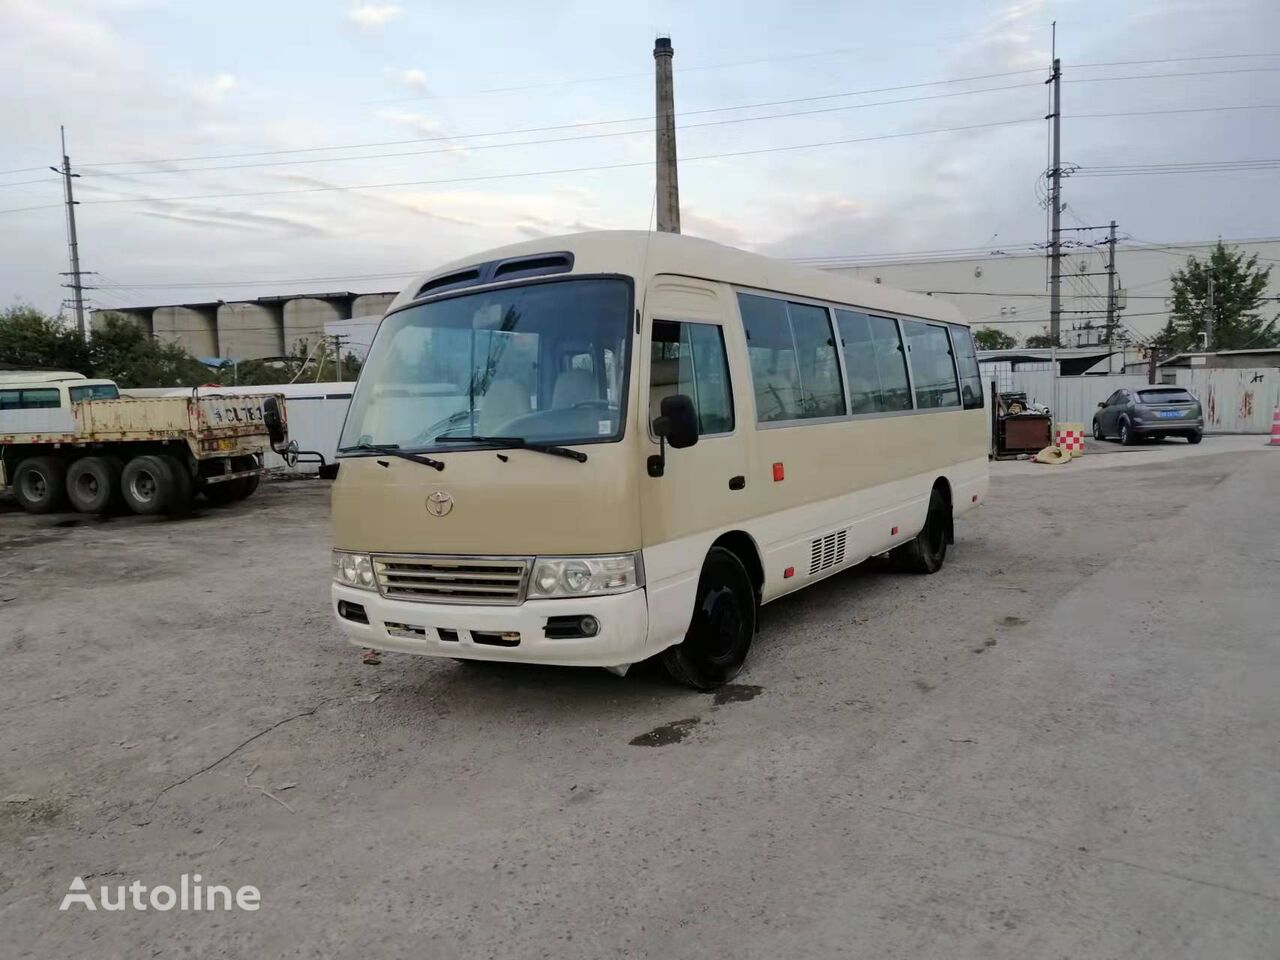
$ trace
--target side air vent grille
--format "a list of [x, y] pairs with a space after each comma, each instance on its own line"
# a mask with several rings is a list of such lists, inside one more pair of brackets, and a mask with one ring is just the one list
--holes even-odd
[[437, 293], [452, 289], [460, 288], [480, 283], [481, 273], [479, 269], [470, 269], [456, 273], [434, 278], [425, 283], [418, 291], [417, 297], [421, 297], [431, 293]]
[[811, 544], [811, 560], [809, 572], [811, 576], [817, 573], [837, 566], [844, 562], [846, 547], [847, 531], [841, 530], [813, 540]]
[[565, 252], [544, 256], [504, 261], [496, 266], [493, 276], [493, 280], [510, 280], [520, 278], [569, 272], [573, 266], [573, 255]]

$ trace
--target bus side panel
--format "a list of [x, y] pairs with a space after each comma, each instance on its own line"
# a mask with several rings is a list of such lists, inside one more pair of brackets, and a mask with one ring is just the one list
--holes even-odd
[[[986, 473], [986, 425], [982, 411], [955, 410], [757, 430], [754, 440], [748, 488], [755, 487], [753, 502], [758, 519], [747, 529], [755, 536], [763, 554], [765, 577], [763, 596], [767, 601], [806, 584], [815, 539], [845, 531], [844, 556], [836, 568], [853, 564], [913, 538], [923, 528], [931, 490], [937, 478], [945, 478], [953, 487], [962, 482], [966, 502], [977, 492], [975, 472]], [[781, 464], [782, 480], [774, 481], [774, 464]], [[796, 568], [791, 578], [784, 577], [787, 566]], [[831, 567], [815, 571], [826, 576]]]

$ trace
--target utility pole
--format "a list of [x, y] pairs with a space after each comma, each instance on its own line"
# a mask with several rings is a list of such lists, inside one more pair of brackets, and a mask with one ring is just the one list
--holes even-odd
[[657, 37], [654, 48], [656, 93], [656, 228], [659, 232], [680, 233], [680, 209], [678, 184], [673, 81], [673, 48], [669, 37]]
[[[1111, 220], [1109, 226], [1108, 246], [1107, 275], [1107, 302], [1106, 343], [1110, 349], [1114, 341], [1117, 322], [1117, 305], [1115, 259], [1116, 243], [1116, 220]], [[1108, 371], [1112, 370], [1112, 355], [1108, 354]]]
[[73, 293], [73, 303], [78, 331], [82, 340], [87, 338], [84, 308], [83, 287], [80, 266], [77, 238], [72, 180], [80, 175], [72, 173], [71, 166], [65, 143], [65, 127], [60, 127], [62, 154], [62, 166], [49, 168], [63, 177], [64, 186], [64, 198], [66, 209], [70, 270], [69, 274], [70, 282], [62, 285], [70, 288]]
[[336, 364], [336, 382], [343, 382], [343, 375], [341, 349], [344, 342], [349, 339], [347, 335], [341, 334], [334, 334], [332, 337], [334, 348], [334, 353]]
[[1047, 82], [1052, 84], [1052, 112], [1048, 117], [1051, 121], [1052, 157], [1049, 175], [1049, 193], [1051, 221], [1050, 232], [1050, 336], [1055, 344], [1059, 343], [1061, 318], [1061, 233], [1060, 218], [1062, 205], [1061, 198], [1062, 167], [1061, 162], [1061, 73], [1060, 60], [1055, 56], [1052, 62], [1054, 71]]
[[1205, 338], [1205, 353], [1211, 353], [1214, 349], [1214, 277], [1210, 271], [1207, 277], [1207, 295], [1204, 310]]

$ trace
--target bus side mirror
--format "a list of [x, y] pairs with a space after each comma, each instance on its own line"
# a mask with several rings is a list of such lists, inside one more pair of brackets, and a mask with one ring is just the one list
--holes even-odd
[[287, 431], [278, 398], [274, 396], [269, 396], [263, 402], [263, 421], [267, 431], [272, 449], [280, 453], [287, 443]]
[[648, 475], [652, 477], [664, 476], [666, 443], [678, 450], [695, 445], [698, 441], [698, 430], [697, 415], [691, 398], [686, 395], [678, 394], [664, 398], [661, 402], [661, 415], [652, 422], [653, 430], [659, 440], [659, 454], [648, 457], [647, 465]]
[[682, 449], [695, 445], [698, 441], [698, 428], [696, 411], [693, 402], [688, 395], [678, 394], [663, 399], [661, 403], [661, 416], [654, 421], [654, 432], [676, 449]]

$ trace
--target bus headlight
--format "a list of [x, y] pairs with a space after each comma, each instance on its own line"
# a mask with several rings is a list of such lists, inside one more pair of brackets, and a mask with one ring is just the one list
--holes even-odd
[[376, 586], [372, 562], [368, 555], [351, 553], [335, 550], [332, 554], [332, 573], [334, 581], [344, 585], [361, 589], [375, 590]]
[[641, 565], [636, 553], [610, 556], [588, 557], [539, 558], [535, 561], [529, 584], [529, 598], [571, 597], [622, 593], [635, 589], [643, 584]]

